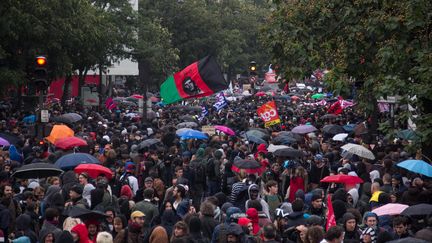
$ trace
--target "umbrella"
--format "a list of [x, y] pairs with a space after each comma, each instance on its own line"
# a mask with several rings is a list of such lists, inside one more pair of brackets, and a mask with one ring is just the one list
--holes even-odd
[[151, 98], [150, 96], [150, 100], [152, 103], [156, 103], [160, 101], [160, 99], [154, 96], [152, 96]]
[[408, 237], [404, 238], [390, 241], [386, 241], [389, 243], [430, 243], [430, 241], [428, 241], [412, 237]]
[[342, 174], [338, 174], [336, 175], [332, 175], [324, 177], [320, 182], [331, 183], [335, 183], [352, 184], [356, 184], [363, 183], [363, 181], [360, 177], [356, 176], [346, 175]]
[[432, 166], [424, 161], [422, 160], [405, 160], [405, 161], [398, 163], [397, 166], [408, 170], [412, 172], [417, 173], [430, 177], [432, 177]]
[[8, 141], [5, 139], [0, 137], [0, 146], [9, 146], [10, 145], [9, 141]]
[[303, 134], [305, 134], [316, 131], [318, 129], [311, 125], [301, 125], [299, 126], [294, 127], [291, 131], [294, 133]]
[[193, 117], [188, 115], [184, 115], [180, 117], [180, 119], [186, 122], [196, 122], [196, 119]]
[[198, 124], [195, 122], [183, 122], [176, 125], [177, 130], [178, 129], [183, 128], [193, 128], [198, 127]]
[[373, 210], [372, 212], [376, 213], [378, 216], [387, 215], [398, 215], [402, 213], [405, 209], [409, 207], [408, 205], [396, 203], [389, 203]]
[[141, 142], [138, 146], [139, 149], [142, 149], [147, 147], [151, 147], [153, 145], [160, 143], [161, 141], [157, 139], [151, 138], [153, 139], [147, 139]]
[[55, 146], [56, 147], [65, 150], [70, 149], [75, 147], [86, 146], [88, 145], [86, 141], [85, 140], [78, 137], [63, 137], [65, 138], [60, 138], [56, 140], [54, 144]]
[[65, 125], [54, 125], [52, 129], [50, 134], [46, 139], [53, 144], [54, 144], [57, 139], [62, 138], [68, 137], [72, 137], [74, 136], [74, 132], [72, 129]]
[[432, 214], [432, 204], [428, 204], [422, 203], [420, 204], [418, 204], [410, 206], [404, 210], [403, 210], [401, 214], [409, 216], [422, 216], [427, 215], [425, 216]]
[[335, 141], [343, 141], [348, 137], [348, 133], [338, 133], [340, 134], [336, 134], [335, 137], [334, 135], [332, 139]]
[[248, 136], [246, 137], [247, 141], [257, 144], [263, 144], [267, 145], [267, 142], [261, 138], [254, 136]]
[[13, 173], [12, 177], [23, 179], [40, 178], [44, 178], [52, 176], [56, 176], [60, 175], [63, 171], [64, 170], [59, 169], [56, 165], [48, 163], [31, 163], [18, 168], [18, 170]]
[[102, 212], [91, 210], [82, 207], [76, 206], [74, 206], [69, 210], [68, 215], [69, 216], [73, 218], [79, 218], [85, 221], [85, 220], [92, 219], [102, 219], [103, 217], [107, 217], [107, 215]]
[[66, 123], [74, 123], [79, 121], [82, 120], [82, 116], [76, 113], [68, 113], [61, 115], [57, 118], [61, 118], [59, 119], [66, 121]]
[[251, 158], [242, 159], [240, 158], [236, 158], [234, 161], [234, 162], [231, 169], [236, 172], [240, 172], [241, 169], [243, 169], [247, 172], [246, 173], [252, 174], [257, 173], [262, 173], [263, 170], [261, 164], [257, 161]]
[[206, 139], [209, 137], [206, 134], [200, 131], [196, 130], [187, 130], [185, 131], [180, 133], [179, 136], [183, 139]]
[[268, 152], [272, 153], [276, 151], [277, 150], [287, 148], [289, 148], [289, 146], [283, 145], [278, 145], [270, 144], [268, 148], [267, 147]]
[[31, 124], [36, 122], [36, 116], [34, 115], [31, 115], [24, 117], [22, 121], [25, 123]]
[[338, 115], [332, 114], [328, 114], [321, 116], [321, 118], [322, 120], [327, 119], [334, 119], [338, 117]]
[[354, 127], [355, 129], [356, 124], [346, 124], [348, 125], [344, 125], [343, 127], [346, 132], [350, 132], [354, 131]]
[[215, 125], [214, 127], [215, 129], [220, 131], [223, 132], [228, 135], [235, 136], [235, 132], [231, 129], [228, 127], [219, 125]]
[[93, 156], [89, 154], [83, 153], [72, 153], [63, 156], [58, 159], [55, 163], [55, 165], [64, 170], [70, 169], [74, 168], [80, 164], [84, 163], [95, 164], [100, 164], [99, 160]]
[[313, 95], [310, 97], [313, 99], [321, 99], [325, 98], [325, 94], [321, 94], [318, 93]]
[[405, 129], [407, 130], [402, 130], [397, 132], [396, 135], [399, 138], [406, 140], [418, 140], [419, 136], [414, 131], [410, 129]]
[[182, 133], [188, 130], [194, 130], [190, 128], [181, 128], [176, 130], [176, 134], [177, 136], [181, 136]]
[[137, 113], [133, 112], [132, 112], [125, 114], [125, 117], [131, 118], [140, 117], [141, 115]]
[[364, 147], [363, 146], [351, 143], [349, 143], [341, 147], [344, 150], [352, 154], [354, 154], [360, 157], [372, 160], [376, 159], [375, 158], [374, 154], [371, 151]]
[[276, 144], [289, 145], [297, 143], [297, 140], [293, 137], [287, 136], [283, 136], [284, 135], [280, 136], [276, 136], [276, 137], [272, 139], [272, 142]]
[[104, 166], [97, 164], [80, 164], [74, 169], [75, 173], [79, 174], [83, 172], [86, 172], [91, 178], [96, 179], [99, 175], [103, 174], [109, 180], [111, 180], [113, 176], [113, 172], [108, 168]]
[[139, 106], [134, 102], [126, 100], [123, 100], [123, 102], [122, 100], [120, 104], [119, 102], [119, 105], [124, 106]]
[[142, 99], [145, 97], [143, 95], [135, 94], [131, 95], [130, 97], [137, 99]]
[[303, 152], [299, 150], [291, 148], [282, 148], [284, 149], [279, 149], [274, 152], [273, 153], [274, 156], [285, 157], [297, 158], [302, 157], [304, 156]]
[[256, 93], [255, 96], [259, 97], [266, 96], [266, 93], [262, 91], [260, 91]]
[[294, 138], [299, 142], [303, 141], [304, 139], [301, 134], [294, 133], [290, 131], [281, 131], [283, 132], [279, 132], [278, 135], [279, 136], [291, 137]]
[[254, 127], [256, 128], [250, 128], [249, 131], [258, 131], [264, 134], [268, 135], [269, 134], [268, 130], [262, 128], [258, 128]]
[[336, 125], [331, 124], [333, 125], [325, 125], [323, 128], [323, 132], [327, 134], [334, 135], [338, 134], [339, 133], [344, 133], [345, 131], [342, 126]]
[[0, 133], [0, 137], [6, 140], [11, 144], [15, 144], [15, 145], [20, 142], [21, 139], [17, 136], [13, 134], [9, 133]]

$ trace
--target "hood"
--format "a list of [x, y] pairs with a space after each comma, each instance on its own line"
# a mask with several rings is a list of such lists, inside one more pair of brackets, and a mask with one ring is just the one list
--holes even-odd
[[76, 177], [75, 173], [72, 169], [71, 171], [68, 171], [63, 174], [62, 179], [62, 185], [68, 184], [71, 183], [73, 184], [78, 182], [77, 178]]
[[26, 230], [30, 228], [31, 224], [31, 218], [30, 216], [26, 214], [21, 214], [23, 215], [18, 216], [16, 220], [16, 225], [18, 230]]
[[371, 183], [369, 182], [365, 182], [362, 187], [363, 194], [370, 197], [371, 195]]
[[356, 207], [357, 203], [359, 199], [359, 194], [357, 189], [355, 188], [353, 188], [349, 190], [348, 193], [349, 194], [350, 194], [353, 199], [353, 207]]
[[200, 148], [196, 151], [195, 156], [196, 160], [200, 160], [204, 158], [205, 150], [202, 148]]
[[131, 186], [125, 185], [124, 185], [121, 187], [120, 196], [124, 196], [129, 200], [131, 200], [133, 197], [133, 193], [130, 187]]
[[255, 208], [249, 208], [246, 212], [248, 218], [253, 222], [255, 221], [258, 222], [259, 217], [258, 212]]
[[232, 215], [234, 214], [238, 214], [242, 212], [239, 208], [235, 207], [229, 207], [226, 212], [226, 217], [225, 222], [228, 223], [229, 223]]
[[60, 192], [61, 190], [62, 189], [58, 186], [56, 185], [52, 185], [50, 186], [49, 186], [47, 191], [45, 195], [45, 199], [48, 199], [46, 200], [51, 201], [53, 197], [55, 194]]
[[[259, 192], [259, 186], [255, 184], [251, 184], [248, 189], [248, 193], [249, 199], [251, 199], [250, 194], [251, 196], [250, 191], [253, 190], [258, 190]], [[260, 194], [258, 193], [257, 199], [260, 199]]]
[[380, 174], [378, 170], [374, 170], [369, 173], [370, 175], [371, 182], [374, 182], [375, 179], [380, 178]]
[[336, 200], [340, 200], [344, 202], [347, 202], [347, 193], [344, 189], [340, 188], [341, 189], [337, 189], [335, 193], [332, 196], [332, 201]]
[[85, 225], [83, 224], [78, 224], [72, 228], [71, 231], [77, 234], [78, 234], [79, 238], [79, 243], [88, 243], [89, 240], [88, 235], [88, 231]]

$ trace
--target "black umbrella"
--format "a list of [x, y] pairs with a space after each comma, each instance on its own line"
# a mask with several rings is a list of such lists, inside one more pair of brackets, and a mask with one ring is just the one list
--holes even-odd
[[233, 165], [240, 169], [256, 169], [261, 167], [261, 164], [257, 161], [253, 159], [246, 159], [236, 158], [234, 161]]
[[299, 142], [302, 142], [304, 138], [299, 134], [294, 133], [290, 131], [281, 131], [283, 132], [279, 132], [278, 135], [279, 136], [291, 137], [295, 139]]
[[432, 214], [432, 204], [427, 204], [423, 203], [421, 204], [413, 205], [405, 209], [401, 214], [409, 216], [421, 216], [428, 215]]
[[145, 140], [138, 145], [138, 148], [141, 149], [148, 147], [152, 147], [150, 146], [155, 145], [157, 144], [162, 142], [161, 141], [157, 139], [152, 139], [154, 138]]
[[334, 119], [338, 117], [337, 115], [333, 114], [328, 114], [321, 116], [321, 119], [324, 119], [322, 120], [327, 119]]
[[335, 135], [340, 133], [344, 133], [345, 131], [342, 126], [336, 125], [327, 125], [323, 127], [323, 132], [330, 135]]
[[64, 170], [59, 169], [56, 165], [48, 163], [31, 163], [33, 164], [28, 164], [21, 167], [14, 173], [13, 173], [12, 177], [23, 179], [40, 178], [44, 178], [52, 176], [56, 176], [60, 175], [63, 171]]
[[102, 212], [93, 210], [90, 210], [82, 207], [76, 206], [74, 206], [69, 210], [67, 215], [73, 218], [79, 218], [85, 221], [85, 220], [92, 219], [105, 219], [103, 218], [108, 216]]
[[304, 155], [302, 151], [296, 149], [290, 148], [283, 148], [285, 149], [280, 149], [276, 150], [273, 154], [274, 156], [285, 157], [296, 158], [303, 157]]
[[264, 140], [258, 137], [254, 136], [247, 136], [246, 139], [250, 142], [257, 144], [263, 144], [267, 145], [267, 142]]
[[289, 145], [297, 143], [297, 140], [295, 138], [287, 136], [278, 136], [272, 139], [273, 144], [278, 145]]

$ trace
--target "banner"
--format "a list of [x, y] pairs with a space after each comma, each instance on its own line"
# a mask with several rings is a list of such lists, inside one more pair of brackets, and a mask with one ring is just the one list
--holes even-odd
[[330, 194], [328, 194], [327, 201], [327, 206], [328, 210], [327, 212], [326, 231], [333, 226], [336, 226], [336, 222], [334, 212]]
[[271, 101], [266, 103], [257, 109], [257, 111], [258, 115], [262, 118], [265, 123], [265, 127], [267, 127], [280, 123], [281, 121], [278, 114], [276, 106], [275, 101]]

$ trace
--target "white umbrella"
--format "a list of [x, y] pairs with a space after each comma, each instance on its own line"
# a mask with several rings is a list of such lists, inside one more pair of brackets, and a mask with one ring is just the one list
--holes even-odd
[[289, 148], [289, 146], [283, 145], [276, 145], [270, 144], [268, 148], [267, 147], [268, 152], [272, 153], [276, 151], [277, 150], [287, 148]]
[[348, 133], [338, 133], [340, 134], [336, 134], [335, 137], [334, 135], [332, 139], [335, 141], [343, 141], [348, 137]]
[[374, 154], [368, 149], [360, 145], [355, 144], [351, 143], [349, 143], [345, 145], [340, 148], [352, 154], [354, 154], [367, 159], [374, 160], [375, 158]]

